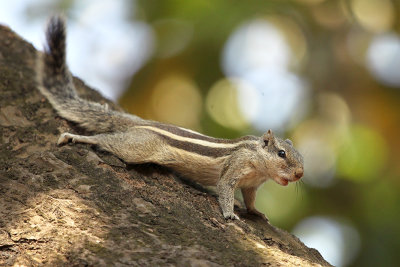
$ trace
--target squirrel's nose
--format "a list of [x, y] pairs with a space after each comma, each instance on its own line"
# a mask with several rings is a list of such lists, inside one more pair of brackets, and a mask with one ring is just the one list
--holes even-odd
[[303, 169], [299, 169], [295, 171], [295, 176], [297, 180], [301, 178], [302, 177], [304, 173], [303, 174]]

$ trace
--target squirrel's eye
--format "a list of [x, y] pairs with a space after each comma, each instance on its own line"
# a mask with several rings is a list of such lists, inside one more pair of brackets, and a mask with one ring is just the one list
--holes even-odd
[[286, 156], [286, 154], [284, 150], [279, 150], [278, 152], [278, 156], [282, 158], [285, 158]]

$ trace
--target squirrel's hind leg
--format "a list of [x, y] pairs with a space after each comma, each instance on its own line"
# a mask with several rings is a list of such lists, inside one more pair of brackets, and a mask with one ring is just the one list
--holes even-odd
[[91, 136], [78, 135], [69, 133], [62, 133], [58, 140], [57, 145], [63, 145], [70, 142], [75, 143], [82, 143], [95, 145], [100, 149], [111, 153], [128, 163], [144, 163], [149, 162], [160, 163], [160, 159], [156, 150], [161, 145], [158, 145], [159, 139], [155, 138], [155, 136], [150, 134], [144, 134], [137, 130], [135, 133], [131, 132], [110, 133], [104, 134], [99, 134]]
[[57, 142], [57, 145], [61, 146], [70, 142], [75, 143], [84, 143], [96, 145], [97, 143], [97, 142], [96, 138], [93, 138], [93, 136], [87, 136], [79, 135], [68, 133], [64, 133], [62, 134], [61, 134]]
[[60, 146], [70, 142], [75, 143], [81, 143], [93, 145], [97, 146], [100, 150], [107, 151], [117, 156], [126, 162], [135, 163], [140, 159], [136, 159], [134, 151], [129, 151], [132, 153], [127, 153], [127, 149], [122, 149], [128, 147], [124, 142], [125, 138], [123, 133], [115, 134], [116, 133], [104, 134], [99, 134], [91, 136], [77, 135], [66, 132], [66, 133], [61, 134], [56, 144]]

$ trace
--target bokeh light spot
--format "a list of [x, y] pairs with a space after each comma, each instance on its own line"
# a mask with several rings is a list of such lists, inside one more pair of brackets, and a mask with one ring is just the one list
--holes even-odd
[[[290, 71], [292, 59], [297, 58], [294, 63], [299, 64], [306, 54], [306, 47], [303, 32], [289, 20], [278, 17], [272, 17], [271, 21], [264, 19], [257, 19], [244, 23], [236, 29], [226, 43], [223, 56], [223, 69], [228, 77], [239, 77], [252, 90], [243, 91], [239, 100], [242, 113], [249, 114], [248, 109], [255, 110], [250, 117], [246, 117], [256, 130], [263, 131], [270, 128], [278, 132], [282, 131], [292, 123], [302, 117], [307, 106], [306, 96], [307, 92], [307, 86], [303, 79]], [[295, 42], [300, 41], [299, 48], [292, 51], [289, 41]], [[298, 57], [294, 57], [293, 51], [297, 53]], [[246, 91], [249, 96], [244, 98]]]
[[265, 20], [258, 19], [243, 24], [230, 36], [224, 50], [223, 61], [223, 70], [227, 76], [237, 76], [239, 77], [248, 71], [261, 68], [266, 68], [267, 66], [279, 69], [286, 69], [291, 57], [291, 51], [282, 33], [271, 23]]
[[[242, 77], [258, 91], [258, 102], [260, 102], [258, 111], [255, 116], [251, 121], [253, 126], [260, 131], [264, 131], [270, 128], [276, 131], [282, 131], [289, 125], [300, 119], [304, 114], [307, 107], [307, 101], [305, 100], [307, 95], [307, 87], [305, 82], [298, 76], [289, 72], [281, 70], [271, 70], [260, 69], [248, 72]], [[250, 106], [254, 104], [250, 102], [251, 103], [245, 103], [244, 106]]]
[[309, 247], [317, 249], [328, 262], [335, 266], [345, 266], [351, 263], [357, 255], [360, 247], [360, 238], [358, 233], [352, 225], [348, 223], [322, 217], [310, 217], [305, 219], [296, 225], [293, 231], [293, 233], [297, 236]]
[[372, 40], [367, 52], [367, 60], [368, 66], [371, 72], [375, 78], [384, 83], [390, 86], [400, 87], [400, 37], [396, 34], [392, 33], [388, 33], [375, 36]]
[[312, 9], [312, 13], [317, 22], [323, 26], [329, 28], [333, 28], [331, 29], [337, 28], [342, 25], [346, 20], [345, 14], [344, 14], [342, 6], [340, 5], [341, 1], [327, 1], [319, 5], [314, 6]]
[[[215, 121], [224, 126], [230, 128], [238, 130], [242, 130], [246, 127], [248, 127], [248, 123], [244, 116], [239, 107], [239, 87], [243, 85], [236, 79], [222, 79], [214, 84], [208, 93], [206, 100], [206, 110]], [[255, 113], [250, 111], [248, 114]]]
[[351, 7], [354, 15], [358, 22], [366, 29], [373, 32], [381, 32], [389, 30], [392, 26], [394, 22], [395, 16], [393, 4], [390, 0], [353, 0], [351, 3]]
[[199, 126], [199, 118], [202, 107], [202, 98], [196, 85], [192, 80], [185, 76], [177, 74], [171, 74], [158, 82], [154, 88], [151, 97], [151, 109], [155, 119], [160, 121], [174, 124], [193, 129], [197, 129]]

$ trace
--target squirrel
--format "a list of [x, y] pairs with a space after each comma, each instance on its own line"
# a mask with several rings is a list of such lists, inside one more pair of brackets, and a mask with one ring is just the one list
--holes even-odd
[[36, 72], [37, 84], [39, 90], [48, 100], [61, 117], [77, 124], [89, 132], [96, 135], [87, 136], [68, 133], [62, 133], [58, 140], [57, 145], [63, 145], [69, 142], [95, 145], [100, 149], [112, 153], [128, 164], [154, 163], [165, 166], [190, 179], [203, 185], [216, 186], [220, 208], [225, 219], [240, 219], [234, 212], [234, 192], [236, 188], [240, 188], [242, 193], [247, 212], [268, 219], [254, 207], [257, 188], [270, 178], [283, 187], [300, 179], [303, 175], [303, 157], [293, 146], [292, 142], [288, 139], [284, 140], [274, 136], [273, 132], [269, 130], [260, 137], [250, 135], [235, 139], [223, 139], [210, 137], [191, 130], [172, 125], [144, 119], [137, 116], [109, 109], [108, 106], [82, 99], [77, 95], [71, 74], [66, 63], [66, 32], [65, 19], [61, 16], [52, 16], [49, 21], [46, 32], [46, 45], [43, 53], [38, 52]]

